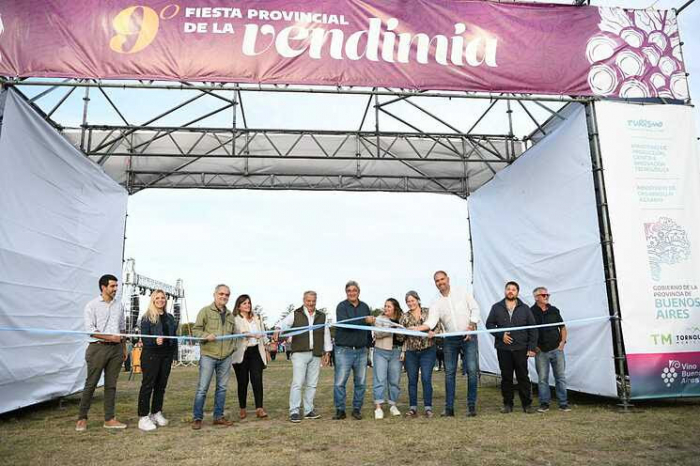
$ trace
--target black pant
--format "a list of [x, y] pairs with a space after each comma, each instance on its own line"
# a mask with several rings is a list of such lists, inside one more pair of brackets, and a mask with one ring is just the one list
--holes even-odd
[[436, 358], [438, 370], [442, 370], [442, 369], [444, 365], [444, 352], [442, 349], [438, 349], [436, 353]]
[[512, 351], [497, 349], [497, 355], [502, 378], [501, 385], [502, 396], [504, 405], [513, 406], [514, 397], [513, 374], [515, 372], [518, 382], [518, 387], [519, 395], [523, 408], [531, 406], [532, 401], [530, 391], [531, 387], [528, 372], [528, 368], [527, 364], [528, 358], [526, 349]]
[[277, 351], [271, 351], [270, 354], [271, 360], [274, 361], [276, 360]]
[[138, 399], [138, 415], [141, 417], [146, 416], [150, 413], [156, 413], [162, 411], [164, 396], [173, 361], [173, 351], [153, 350], [145, 347], [141, 356], [142, 382]]
[[239, 364], [234, 364], [233, 367], [236, 375], [238, 390], [239, 405], [241, 409], [245, 409], [247, 404], [247, 396], [249, 380], [252, 385], [256, 408], [263, 408], [263, 374], [264, 364], [262, 360], [258, 346], [256, 345], [247, 348], [244, 354], [243, 361]]

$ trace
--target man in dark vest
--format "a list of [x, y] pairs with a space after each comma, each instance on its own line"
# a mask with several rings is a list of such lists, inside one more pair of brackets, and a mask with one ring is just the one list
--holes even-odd
[[332, 346], [329, 327], [325, 326], [326, 320], [326, 315], [316, 309], [317, 294], [313, 291], [306, 291], [303, 296], [304, 305], [291, 313], [276, 326], [277, 331], [274, 336], [274, 341], [278, 340], [280, 330], [297, 329], [308, 326], [309, 330], [292, 336], [291, 341], [293, 372], [289, 401], [290, 421], [296, 423], [301, 422], [302, 418], [300, 411], [303, 397], [304, 413], [303, 419], [317, 419], [321, 416], [315, 412], [313, 403], [321, 365], [327, 365]]

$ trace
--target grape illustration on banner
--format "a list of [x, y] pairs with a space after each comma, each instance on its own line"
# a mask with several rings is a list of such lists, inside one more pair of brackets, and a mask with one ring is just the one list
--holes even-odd
[[641, 98], [660, 97], [687, 100], [689, 96], [687, 79], [683, 66], [681, 47], [676, 16], [672, 11], [645, 10], [627, 11], [621, 8], [603, 7], [599, 9], [601, 20], [598, 26], [601, 32], [589, 39], [586, 49], [587, 58], [591, 66], [588, 76], [588, 83], [595, 95], [612, 96], [627, 98]]

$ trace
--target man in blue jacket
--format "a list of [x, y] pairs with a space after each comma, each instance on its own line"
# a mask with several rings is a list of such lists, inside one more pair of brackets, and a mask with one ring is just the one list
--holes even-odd
[[[513, 409], [514, 392], [513, 381], [513, 373], [515, 372], [518, 382], [518, 389], [523, 411], [528, 414], [536, 412], [533, 408], [527, 362], [529, 357], [534, 357], [538, 338], [537, 329], [533, 328], [493, 333], [502, 380], [501, 387], [503, 402], [502, 413], [511, 413]], [[518, 298], [519, 286], [516, 282], [511, 281], [506, 284], [505, 291], [505, 298], [493, 305], [486, 322], [487, 329], [510, 328], [536, 325], [530, 308]]]

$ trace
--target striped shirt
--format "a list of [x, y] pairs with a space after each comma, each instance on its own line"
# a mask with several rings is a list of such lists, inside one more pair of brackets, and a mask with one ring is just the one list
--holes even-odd
[[[101, 295], [87, 303], [84, 311], [85, 329], [92, 334], [94, 333], [105, 334], [112, 334], [125, 333], [126, 328], [125, 323], [124, 309], [121, 302], [115, 299], [109, 302], [105, 302]], [[90, 341], [99, 341], [95, 339]]]

